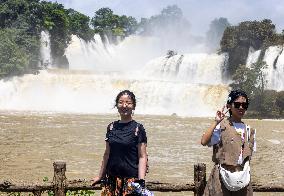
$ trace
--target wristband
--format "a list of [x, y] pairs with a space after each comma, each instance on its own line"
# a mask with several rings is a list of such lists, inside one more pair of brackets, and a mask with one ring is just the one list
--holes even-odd
[[145, 180], [144, 179], [140, 179], [135, 181], [136, 183], [140, 183], [138, 184], [143, 188], [141, 189], [145, 189]]

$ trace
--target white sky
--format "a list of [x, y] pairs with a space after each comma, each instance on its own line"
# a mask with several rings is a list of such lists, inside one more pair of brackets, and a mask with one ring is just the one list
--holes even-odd
[[60, 3], [65, 5], [66, 8], [72, 8], [93, 18], [95, 11], [103, 7], [108, 7], [112, 9], [114, 13], [120, 15], [124, 14], [128, 16], [134, 16], [139, 22], [141, 17], [148, 17], [159, 14], [162, 9], [169, 5], [175, 4], [182, 9], [184, 15], [189, 21], [191, 23], [192, 33], [198, 35], [205, 33], [208, 29], [208, 26], [213, 19], [221, 17], [226, 17], [231, 24], [236, 25], [240, 22], [250, 20], [261, 20], [265, 18], [271, 19], [276, 26], [277, 31], [280, 32], [284, 29], [284, 0], [51, 0], [51, 1]]

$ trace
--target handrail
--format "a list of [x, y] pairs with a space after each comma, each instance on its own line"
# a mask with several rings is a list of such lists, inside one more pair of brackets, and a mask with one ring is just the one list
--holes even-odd
[[[56, 196], [65, 196], [65, 194], [68, 190], [72, 191], [81, 190], [100, 190], [102, 186], [98, 185], [92, 186], [92, 181], [83, 179], [84, 180], [67, 180], [65, 176], [66, 166], [66, 162], [53, 162], [54, 170], [54, 177], [52, 182], [46, 182], [35, 184], [15, 184], [7, 181], [0, 182], [0, 192], [32, 192], [35, 196], [39, 196], [45, 191], [53, 191]], [[174, 192], [189, 191], [193, 191], [195, 196], [202, 196], [206, 183], [206, 165], [202, 163], [194, 165], [194, 183], [175, 183], [155, 182], [147, 181], [147, 188], [152, 191], [165, 192]], [[263, 185], [255, 183], [252, 183], [253, 191], [256, 192], [284, 192], [284, 184], [280, 185], [271, 184], [269, 185]]]

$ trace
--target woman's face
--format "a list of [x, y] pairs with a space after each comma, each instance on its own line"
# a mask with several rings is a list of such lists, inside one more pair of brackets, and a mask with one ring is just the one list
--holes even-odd
[[228, 106], [231, 110], [233, 118], [234, 117], [240, 119], [243, 117], [248, 107], [247, 101], [245, 97], [239, 96], [241, 97], [239, 97], [235, 100], [234, 101], [232, 104], [228, 105]]
[[134, 105], [133, 101], [130, 97], [129, 95], [125, 94], [123, 95], [118, 99], [117, 106], [118, 111], [121, 117], [125, 117], [133, 115], [132, 114], [133, 109], [134, 111]]

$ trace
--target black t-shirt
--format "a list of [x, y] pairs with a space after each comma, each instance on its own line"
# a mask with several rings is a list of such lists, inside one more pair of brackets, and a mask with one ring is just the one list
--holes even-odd
[[138, 123], [134, 120], [127, 123], [120, 123], [118, 120], [108, 125], [106, 136], [106, 141], [109, 142], [110, 152], [106, 170], [108, 175], [123, 177], [133, 177], [138, 178], [138, 166], [139, 162], [138, 151], [138, 143], [147, 143], [147, 138], [145, 130], [142, 124]]

